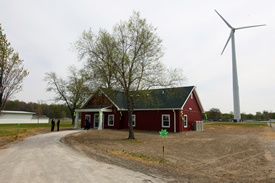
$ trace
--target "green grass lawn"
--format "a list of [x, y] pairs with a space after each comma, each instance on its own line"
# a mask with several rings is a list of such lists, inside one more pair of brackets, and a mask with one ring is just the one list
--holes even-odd
[[239, 126], [248, 127], [255, 126], [253, 127], [258, 126], [268, 126], [268, 122], [240, 122], [236, 123], [232, 122], [223, 122], [209, 121], [205, 121], [204, 124], [206, 123], [210, 123], [205, 125], [220, 125], [235, 126]]
[[[17, 124], [0, 124], [0, 137], [16, 136], [18, 133], [21, 134], [27, 133], [36, 130], [34, 129], [43, 128], [49, 128], [50, 130], [51, 124], [49, 123], [41, 123], [39, 124], [20, 124], [20, 126]], [[60, 127], [74, 127], [74, 125], [72, 125], [72, 122], [61, 122], [60, 125]], [[80, 127], [80, 122], [79, 125]], [[55, 127], [56, 129], [56, 126]]]

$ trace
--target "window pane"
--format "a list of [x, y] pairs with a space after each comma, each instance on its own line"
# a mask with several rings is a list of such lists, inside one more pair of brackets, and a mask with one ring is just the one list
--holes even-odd
[[132, 115], [132, 125], [135, 126], [135, 115]]
[[170, 125], [169, 115], [165, 115], [161, 117], [163, 118], [162, 122], [164, 124], [161, 124], [165, 127], [169, 127]]
[[109, 125], [113, 125], [114, 123], [114, 116], [112, 115], [108, 117], [108, 121]]

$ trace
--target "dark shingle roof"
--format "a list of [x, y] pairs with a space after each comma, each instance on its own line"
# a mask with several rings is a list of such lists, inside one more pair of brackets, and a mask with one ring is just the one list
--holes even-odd
[[[171, 108], [177, 109], [181, 108], [187, 99], [194, 87], [195, 86], [189, 86], [187, 87], [170, 88], [160, 89], [155, 89], [149, 90], [148, 95], [147, 94], [139, 100], [137, 102], [134, 109], [173, 109]], [[110, 92], [106, 89], [101, 88], [101, 91], [111, 99], [114, 104], [121, 109], [127, 109], [127, 102], [126, 97], [124, 93], [119, 91]]]
[[108, 107], [109, 106], [105, 106], [101, 105], [103, 106], [86, 106], [81, 109], [100, 109]]

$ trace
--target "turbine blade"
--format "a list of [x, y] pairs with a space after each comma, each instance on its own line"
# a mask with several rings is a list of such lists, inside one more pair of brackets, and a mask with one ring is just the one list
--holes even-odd
[[231, 38], [233, 31], [230, 31], [230, 34], [228, 39], [226, 43], [224, 48], [223, 49], [222, 53], [220, 54], [222, 55], [228, 43]]
[[241, 27], [234, 29], [236, 30], [248, 28], [250, 28], [262, 26], [266, 26], [266, 24], [261, 24], [263, 25], [257, 25], [251, 26]]
[[227, 25], [229, 28], [233, 29], [233, 27], [220, 15], [215, 9], [215, 11], [222, 19]]

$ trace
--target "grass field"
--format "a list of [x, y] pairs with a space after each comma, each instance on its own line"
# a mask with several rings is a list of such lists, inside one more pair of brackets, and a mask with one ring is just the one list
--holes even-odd
[[225, 126], [237, 126], [250, 127], [265, 126], [269, 126], [268, 124], [270, 123], [266, 122], [240, 122], [236, 123], [232, 122], [223, 122], [209, 121], [205, 121], [204, 124], [207, 125], [215, 125], [222, 126], [220, 125]]
[[[50, 130], [51, 124], [49, 123], [45, 123], [43, 124], [20, 124], [20, 126], [17, 124], [0, 124], [0, 138], [3, 137], [15, 136], [19, 134], [22, 134], [32, 132], [38, 129], [45, 128], [49, 128]], [[71, 122], [61, 122], [60, 125], [60, 127], [74, 127]], [[80, 122], [79, 125], [80, 127]]]

